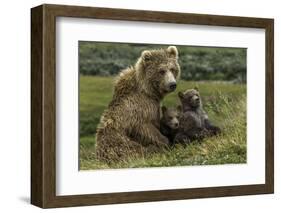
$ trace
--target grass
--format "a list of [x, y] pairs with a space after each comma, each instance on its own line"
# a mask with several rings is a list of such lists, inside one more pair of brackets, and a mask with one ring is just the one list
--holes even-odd
[[[95, 131], [102, 113], [107, 106], [112, 97], [113, 77], [104, 77], [82, 76], [80, 78], [80, 169], [84, 170], [95, 169], [118, 168], [162, 167], [169, 166], [205, 165], [246, 163], [247, 154], [246, 139], [246, 86], [239, 84], [232, 84], [225, 82], [202, 82], [180, 81], [177, 91], [182, 91], [198, 86], [203, 100], [204, 108], [207, 112], [212, 122], [222, 128], [222, 134], [218, 136], [204, 139], [202, 142], [195, 142], [184, 147], [179, 145], [173, 149], [160, 154], [156, 154], [143, 158], [136, 159], [132, 158], [110, 167], [104, 163], [98, 162], [95, 158]], [[176, 106], [179, 102], [175, 92], [166, 97], [162, 104], [168, 106]]]

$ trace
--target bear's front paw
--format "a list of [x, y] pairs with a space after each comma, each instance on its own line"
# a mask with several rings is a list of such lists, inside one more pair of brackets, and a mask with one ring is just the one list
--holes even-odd
[[219, 127], [213, 126], [206, 131], [208, 131], [208, 135], [210, 136], [217, 135], [221, 133], [221, 129]]
[[163, 136], [162, 140], [157, 143], [157, 144], [160, 148], [164, 148], [165, 149], [169, 148], [169, 143], [170, 145], [169, 139], [167, 137]]

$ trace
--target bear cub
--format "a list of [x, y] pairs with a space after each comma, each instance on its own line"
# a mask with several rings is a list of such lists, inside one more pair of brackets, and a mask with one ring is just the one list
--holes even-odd
[[174, 142], [177, 143], [188, 143], [194, 140], [200, 140], [207, 136], [211, 136], [219, 134], [222, 130], [218, 127], [213, 125], [210, 121], [207, 114], [203, 109], [202, 103], [198, 88], [196, 87], [193, 89], [191, 89], [184, 92], [179, 92], [178, 94], [182, 107], [183, 112], [180, 118], [180, 124], [178, 130], [178, 132], [175, 137]]
[[179, 126], [179, 120], [181, 112], [182, 111], [181, 106], [179, 106], [176, 108], [171, 108], [173, 107], [168, 108], [164, 106], [163, 105], [161, 109], [162, 113], [162, 114], [160, 122], [160, 132], [169, 139], [169, 144], [172, 145], [176, 134], [177, 134]]

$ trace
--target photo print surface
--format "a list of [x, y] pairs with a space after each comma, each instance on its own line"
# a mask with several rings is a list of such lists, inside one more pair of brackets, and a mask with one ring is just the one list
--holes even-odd
[[111, 43], [88, 41], [79, 41], [78, 45], [79, 49], [79, 164], [80, 170], [112, 169], [129, 168], [193, 166], [198, 165], [237, 164], [247, 163], [247, 125], [246, 120], [247, 48], [208, 47], [173, 45], [140, 44], [122, 43]]

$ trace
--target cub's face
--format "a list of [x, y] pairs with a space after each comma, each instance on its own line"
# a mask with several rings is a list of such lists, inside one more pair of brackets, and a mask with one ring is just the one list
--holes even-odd
[[168, 108], [164, 106], [160, 109], [162, 109], [162, 120], [165, 124], [166, 125], [170, 128], [175, 130], [178, 129], [179, 125], [179, 119], [181, 112], [181, 106], [177, 107], [177, 109], [173, 108]]
[[178, 63], [178, 52], [176, 47], [171, 46], [166, 49], [146, 51], [143, 52], [141, 57], [142, 63], [142, 67], [145, 77], [146, 81], [151, 85], [151, 88], [162, 96], [166, 95], [168, 93], [173, 92], [176, 88], [177, 84], [177, 80], [180, 76], [180, 67]]
[[182, 104], [182, 105], [185, 109], [186, 107], [193, 108], [197, 108], [201, 106], [201, 100], [199, 92], [197, 88], [189, 90], [187, 90], [183, 93], [184, 92], [179, 92], [178, 95]]

